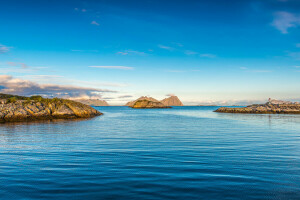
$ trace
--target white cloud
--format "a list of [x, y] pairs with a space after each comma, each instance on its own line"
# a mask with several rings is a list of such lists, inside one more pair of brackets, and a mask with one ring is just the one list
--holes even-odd
[[297, 43], [296, 46], [298, 48], [300, 48], [300, 43]]
[[67, 98], [83, 96], [96, 97], [101, 97], [101, 93], [112, 92], [116, 91], [95, 88], [75, 86], [69, 85], [46, 84], [39, 84], [28, 80], [18, 79], [20, 78], [15, 78], [9, 75], [0, 75], [0, 86], [2, 86], [0, 92], [3, 93], [13, 94], [20, 95], [28, 96], [35, 95], [41, 95], [47, 97], [56, 97]]
[[10, 47], [0, 44], [0, 54], [3, 54], [9, 51], [11, 47]]
[[273, 21], [272, 26], [273, 26], [284, 34], [287, 34], [289, 28], [294, 28], [300, 25], [300, 16], [295, 14], [283, 11], [279, 12], [277, 12], [275, 13], [275, 17]]
[[133, 67], [119, 66], [90, 66], [88, 67], [95, 68], [99, 68], [110, 69], [114, 69], [129, 70], [133, 70], [134, 68]]
[[91, 24], [94, 25], [99, 26], [100, 24], [95, 21], [92, 21]]

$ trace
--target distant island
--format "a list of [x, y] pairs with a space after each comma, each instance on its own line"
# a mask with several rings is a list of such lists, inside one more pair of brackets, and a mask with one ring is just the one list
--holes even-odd
[[78, 100], [74, 100], [74, 101], [82, 103], [87, 105], [94, 106], [109, 106], [109, 105], [105, 100], [95, 99], [76, 99]]
[[0, 122], [5, 122], [28, 121], [37, 120], [60, 119], [68, 119], [89, 118], [97, 116], [102, 115], [99, 111], [87, 105], [77, 102], [69, 100], [56, 98], [50, 99], [39, 96], [26, 97], [14, 95], [2, 94], [0, 92]]
[[215, 112], [226, 113], [243, 113], [262, 114], [300, 114], [300, 103], [287, 101], [275, 100], [270, 98], [267, 103], [263, 104], [256, 104], [250, 105], [246, 107], [238, 108], [222, 107], [216, 110]]
[[160, 101], [151, 97], [143, 96], [133, 101], [127, 103], [125, 106], [128, 106], [134, 108], [171, 108], [171, 106], [183, 106], [182, 102], [181, 102], [177, 96], [171, 96]]

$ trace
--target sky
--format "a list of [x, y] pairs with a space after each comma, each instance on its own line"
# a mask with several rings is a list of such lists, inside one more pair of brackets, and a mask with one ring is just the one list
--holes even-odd
[[171, 94], [176, 95], [187, 105], [211, 104], [228, 105], [266, 102], [269, 97], [277, 99], [300, 101], [300, 0], [171, 0], [63, 0], [0, 0], [0, 92], [24, 95], [42, 95], [46, 97], [81, 98], [94, 98], [106, 100], [110, 105], [122, 105], [141, 96], [149, 96], [159, 99], [165, 98]]

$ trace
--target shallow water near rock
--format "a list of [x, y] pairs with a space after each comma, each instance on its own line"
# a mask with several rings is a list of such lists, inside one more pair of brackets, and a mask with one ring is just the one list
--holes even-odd
[[299, 199], [300, 195], [300, 115], [266, 115], [213, 113], [218, 107], [175, 107], [171, 109], [162, 109], [138, 110], [125, 107], [97, 107], [104, 115], [89, 120], [71, 121], [62, 121], [31, 123], [0, 124], [0, 199], [160, 199]]

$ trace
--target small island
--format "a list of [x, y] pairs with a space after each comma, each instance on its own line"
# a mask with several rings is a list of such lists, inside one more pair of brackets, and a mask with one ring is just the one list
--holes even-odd
[[157, 99], [147, 96], [143, 96], [133, 101], [128, 102], [125, 106], [128, 106], [132, 108], [169, 108], [173, 108], [170, 106], [183, 106], [182, 102], [181, 102], [177, 96], [176, 96], [173, 95], [168, 98], [162, 99], [164, 100], [158, 101]]
[[2, 94], [0, 92], [0, 122], [12, 122], [27, 121], [40, 120], [63, 119], [69, 119], [90, 118], [101, 115], [103, 114], [90, 106], [77, 102], [69, 100], [64, 99], [54, 98], [50, 99], [39, 96], [26, 97], [14, 95]]
[[300, 105], [298, 102], [294, 102], [275, 100], [270, 98], [268, 102], [264, 104], [256, 104], [250, 105], [246, 107], [237, 108], [227, 107], [222, 107], [216, 110], [215, 112], [226, 113], [243, 113], [248, 114], [246, 113], [255, 114], [300, 114]]
[[145, 97], [143, 98], [141, 98], [133, 102], [133, 104], [129, 105], [129, 107], [137, 109], [142, 109], [159, 108], [172, 108], [169, 106], [167, 106], [157, 100], [153, 98], [149, 98]]

